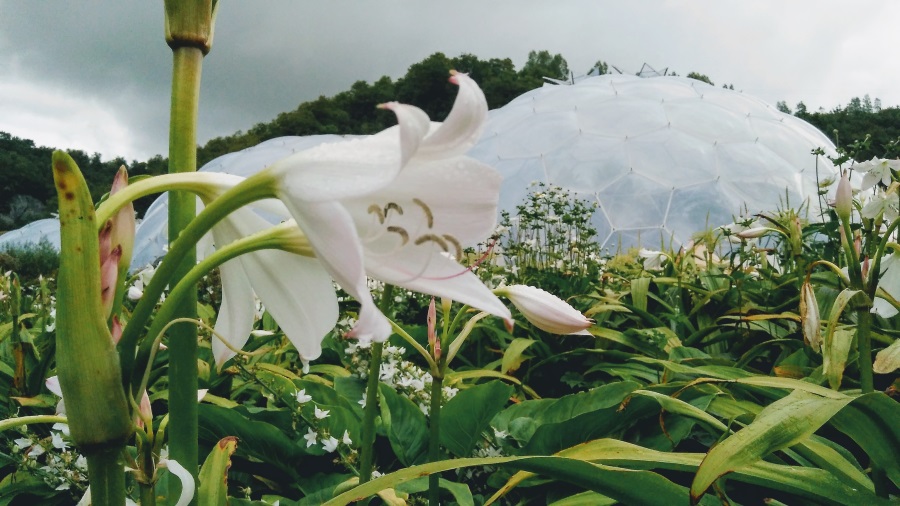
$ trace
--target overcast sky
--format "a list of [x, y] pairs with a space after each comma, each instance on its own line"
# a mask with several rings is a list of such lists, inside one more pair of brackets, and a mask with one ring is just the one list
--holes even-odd
[[[851, 97], [868, 94], [888, 106], [900, 106], [900, 68], [894, 53], [900, 45], [900, 2], [885, 0], [739, 0], [577, 0], [555, 1], [509, 0], [305, 0], [221, 1], [213, 50], [205, 59], [201, 93], [199, 141], [248, 129], [308, 100], [346, 90], [356, 80], [372, 81], [383, 75], [400, 78], [409, 66], [438, 51], [453, 57], [468, 52], [483, 58], [511, 58], [519, 69], [533, 48], [563, 54], [575, 74], [584, 73], [599, 59], [634, 73], [645, 63], [683, 75], [694, 70], [771, 102], [785, 100], [792, 107], [801, 99], [812, 110], [846, 104]], [[120, 156], [140, 160], [166, 152], [171, 54], [163, 39], [162, 0], [41, 1], [0, 0], [0, 130], [42, 145], [101, 153], [104, 159]]]

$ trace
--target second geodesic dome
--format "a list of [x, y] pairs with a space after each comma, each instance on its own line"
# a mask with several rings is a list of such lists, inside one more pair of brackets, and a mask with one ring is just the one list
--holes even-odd
[[572, 85], [549, 85], [526, 93], [491, 113], [485, 133], [469, 155], [498, 168], [504, 177], [500, 207], [511, 211], [523, 200], [532, 181], [559, 186], [578, 197], [599, 203], [594, 219], [602, 246], [612, 249], [633, 246], [659, 247], [661, 243], [677, 246], [688, 241], [693, 233], [732, 222], [734, 215], [774, 210], [781, 205], [798, 206], [807, 199], [816, 199], [818, 179], [833, 179], [836, 169], [826, 157], [811, 155], [812, 149], [821, 148], [829, 155], [836, 155], [832, 142], [813, 126], [749, 95], [691, 79], [671, 76], [646, 78], [619, 74], [585, 78]]

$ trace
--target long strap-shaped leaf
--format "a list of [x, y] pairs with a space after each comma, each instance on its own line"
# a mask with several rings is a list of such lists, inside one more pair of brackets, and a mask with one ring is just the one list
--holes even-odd
[[[647, 471], [638, 471], [596, 464], [576, 459], [553, 456], [513, 457], [467, 458], [441, 461], [403, 469], [383, 476], [347, 491], [327, 502], [322, 506], [341, 506], [373, 495], [380, 491], [428, 474], [467, 467], [504, 464], [516, 468], [540, 474], [590, 490], [596, 491], [625, 504], [637, 504], [649, 506], [676, 506], [689, 504], [687, 488], [675, 484], [658, 474]], [[719, 504], [717, 500], [710, 499], [702, 504]]]
[[693, 481], [691, 488], [691, 499], [698, 500], [715, 480], [724, 475], [756, 462], [772, 452], [792, 446], [812, 434], [851, 401], [851, 396], [840, 399], [822, 397], [799, 390], [796, 391], [766, 407], [752, 423], [712, 448], [702, 462]]

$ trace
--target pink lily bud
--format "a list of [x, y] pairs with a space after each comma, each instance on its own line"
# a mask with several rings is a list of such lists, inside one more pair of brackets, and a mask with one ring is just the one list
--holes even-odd
[[144, 391], [139, 404], [139, 413], [135, 417], [135, 424], [142, 429], [144, 428], [144, 420], [152, 420], [153, 417], [150, 399], [146, 390]]
[[[111, 247], [121, 246], [122, 252], [120, 263], [120, 273], [123, 271], [122, 266], [127, 269], [130, 263], [133, 250], [136, 224], [135, 215], [133, 204], [130, 202], [121, 208], [112, 219], [111, 242]], [[128, 184], [128, 173], [126, 168], [123, 164], [118, 171], [113, 181], [109, 195], [113, 195], [125, 188]]]
[[118, 245], [104, 259], [101, 252], [101, 266], [100, 270], [101, 278], [101, 298], [104, 314], [108, 316], [111, 312], [119, 274], [119, 263], [122, 253], [122, 248]]
[[435, 329], [436, 325], [436, 311], [435, 298], [432, 296], [429, 306], [427, 316], [427, 332], [429, 344], [433, 351], [433, 357], [436, 361], [440, 360], [441, 352], [441, 348], [440, 339], [437, 338]]
[[510, 300], [529, 322], [541, 329], [554, 334], [587, 334], [586, 329], [594, 323], [560, 298], [539, 288], [525, 285], [513, 285], [494, 290], [495, 294], [505, 296]]

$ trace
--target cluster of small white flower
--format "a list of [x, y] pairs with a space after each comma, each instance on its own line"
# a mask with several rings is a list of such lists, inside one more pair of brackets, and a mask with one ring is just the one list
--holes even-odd
[[14, 440], [11, 450], [14, 455], [21, 455], [20, 470], [32, 473], [40, 478], [50, 487], [59, 491], [70, 490], [75, 494], [82, 493], [88, 485], [87, 458], [70, 448], [66, 440], [68, 426], [64, 424], [55, 424], [48, 437], [42, 438], [33, 433], [23, 432], [23, 436]]
[[[407, 350], [403, 347], [387, 345], [383, 351], [380, 375], [381, 382], [391, 387], [399, 393], [414, 402], [424, 413], [428, 415], [431, 398], [430, 387], [433, 379], [431, 374], [412, 362], [403, 358]], [[351, 361], [351, 372], [364, 381], [368, 376], [368, 371], [370, 355], [370, 345], [366, 343], [351, 342], [345, 350], [346, 354]], [[444, 385], [442, 389], [442, 405], [458, 394], [458, 389]], [[359, 403], [365, 406], [365, 397]]]
[[[349, 434], [349, 431], [345, 430], [340, 440], [331, 435], [327, 429], [317, 428], [311, 426], [307, 428], [307, 433], [303, 436], [306, 441], [306, 446], [311, 447], [317, 444], [321, 444], [324, 451], [331, 453], [335, 452], [341, 444], [345, 445], [350, 452], [354, 451], [352, 447], [353, 442]], [[301, 406], [307, 403], [314, 402], [311, 396], [306, 393], [305, 389], [301, 389], [295, 395], [296, 403]], [[314, 418], [313, 422], [327, 419], [331, 411], [322, 409], [318, 405], [314, 405]]]
[[[508, 455], [503, 450], [504, 442], [508, 436], [508, 433], [491, 428], [492, 436], [485, 433], [473, 451], [472, 456], [478, 458], [484, 458], [503, 457]], [[461, 469], [457, 471], [458, 475], [464, 477], [468, 482], [481, 481], [497, 469], [493, 466], [481, 466]]]

